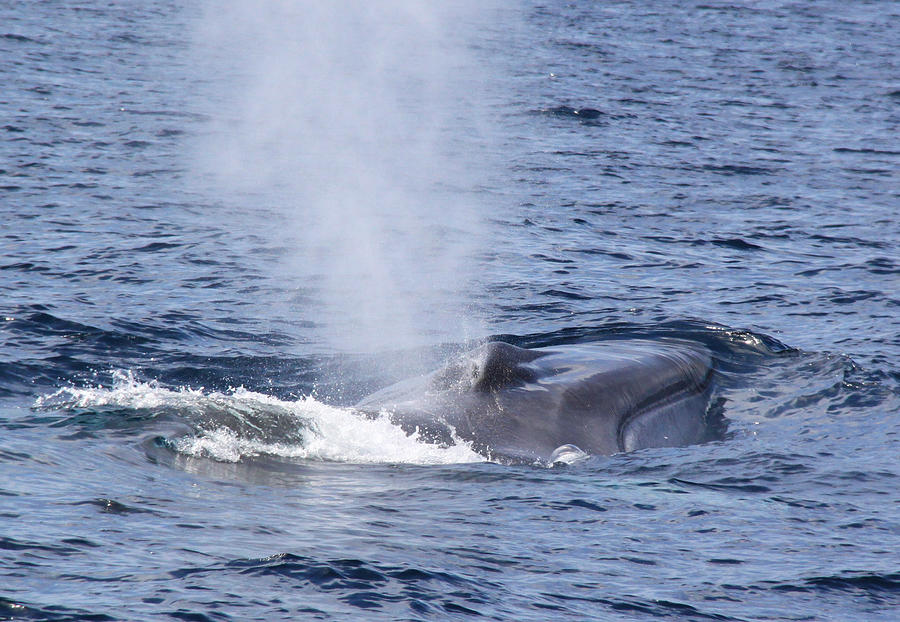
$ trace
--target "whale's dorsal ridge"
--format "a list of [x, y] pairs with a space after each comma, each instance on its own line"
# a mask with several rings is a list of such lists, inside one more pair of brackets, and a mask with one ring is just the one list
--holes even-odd
[[504, 342], [489, 342], [482, 347], [477, 360], [472, 388], [477, 391], [486, 392], [498, 390], [502, 388], [535, 381], [535, 373], [522, 364], [536, 359], [545, 354], [534, 350], [523, 349]]

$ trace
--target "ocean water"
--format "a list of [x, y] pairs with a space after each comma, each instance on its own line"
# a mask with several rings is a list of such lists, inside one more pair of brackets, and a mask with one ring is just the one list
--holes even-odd
[[[85, 2], [4, 2], [0, 17], [0, 618], [45, 620], [462, 620], [895, 620], [900, 610], [900, 49], [900, 6], [893, 2], [522, 2], [444, 10], [398, 1], [378, 5], [274, 3]], [[489, 338], [537, 347], [626, 338], [681, 338], [706, 345], [717, 360], [716, 394], [728, 425], [723, 441], [586, 458], [567, 464], [506, 464], [488, 460], [463, 442], [441, 447], [351, 409], [360, 398]]]

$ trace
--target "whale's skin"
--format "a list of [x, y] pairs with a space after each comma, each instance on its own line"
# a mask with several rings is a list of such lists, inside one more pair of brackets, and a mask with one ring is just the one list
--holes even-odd
[[491, 458], [548, 462], [558, 447], [573, 445], [590, 455], [610, 455], [644, 448], [682, 446], [703, 442], [715, 437], [716, 429], [709, 409], [714, 373], [713, 357], [703, 345], [674, 339], [652, 340], [631, 339], [526, 349], [501, 342], [489, 342], [450, 361], [446, 366], [431, 373], [392, 385], [361, 400], [355, 408], [371, 416], [388, 415], [394, 423], [428, 441], [451, 444], [461, 439], [470, 443], [476, 451]]

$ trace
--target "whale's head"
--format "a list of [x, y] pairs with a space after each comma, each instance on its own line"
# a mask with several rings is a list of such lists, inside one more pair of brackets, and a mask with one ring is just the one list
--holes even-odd
[[560, 446], [571, 444], [590, 454], [606, 455], [648, 447], [684, 445], [707, 440], [706, 412], [710, 396], [712, 357], [703, 346], [673, 341], [626, 340], [525, 349], [501, 342], [490, 342], [454, 358], [434, 372], [387, 387], [357, 403], [357, 409], [370, 414], [387, 414], [396, 424], [430, 442], [451, 444], [461, 439], [486, 456], [546, 462]]

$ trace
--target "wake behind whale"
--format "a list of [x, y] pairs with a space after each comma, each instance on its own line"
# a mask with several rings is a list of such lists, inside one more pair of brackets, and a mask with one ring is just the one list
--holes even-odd
[[392, 385], [361, 400], [355, 408], [371, 416], [387, 414], [394, 423], [434, 443], [451, 444], [462, 439], [486, 457], [503, 460], [552, 462], [562, 454], [608, 455], [652, 447], [684, 446], [718, 438], [722, 430], [720, 413], [710, 407], [713, 388], [714, 365], [710, 352], [698, 344], [673, 339], [652, 341], [636, 339], [528, 349], [493, 341], [456, 358], [435, 372]]

